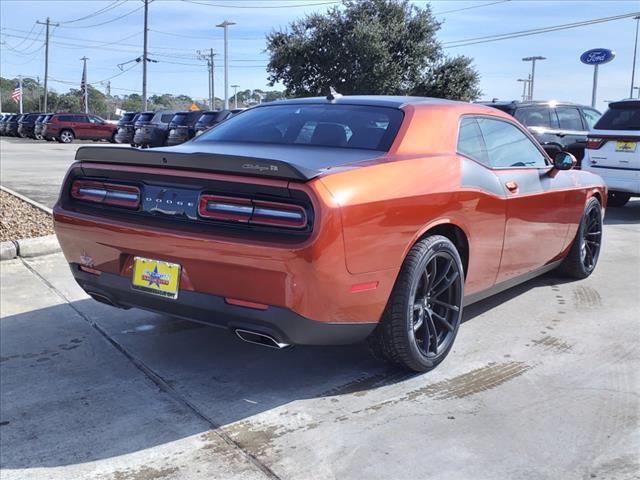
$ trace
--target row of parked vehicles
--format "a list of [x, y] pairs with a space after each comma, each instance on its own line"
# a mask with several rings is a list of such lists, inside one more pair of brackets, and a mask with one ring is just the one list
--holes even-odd
[[640, 196], [640, 99], [626, 99], [609, 103], [607, 111], [603, 114], [591, 107], [565, 102], [546, 101], [528, 102], [506, 102], [496, 101], [483, 103], [508, 113], [524, 124], [552, 159], [559, 151], [566, 151], [574, 155], [577, 160], [577, 167], [601, 175], [608, 187], [608, 207], [622, 207], [634, 196]]
[[0, 135], [70, 143], [77, 139], [129, 144], [133, 146], [148, 147], [174, 145], [181, 144], [242, 110], [205, 111], [179, 111], [169, 110], [154, 112], [126, 112], [117, 123], [107, 121], [96, 115], [72, 113], [44, 113], [10, 114], [0, 117]]

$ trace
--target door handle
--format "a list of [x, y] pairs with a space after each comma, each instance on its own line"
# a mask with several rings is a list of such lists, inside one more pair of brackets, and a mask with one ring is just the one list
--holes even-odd
[[505, 183], [506, 188], [511, 192], [513, 193], [517, 192], [518, 188], [518, 184], [516, 182], [512, 181], [509, 181]]

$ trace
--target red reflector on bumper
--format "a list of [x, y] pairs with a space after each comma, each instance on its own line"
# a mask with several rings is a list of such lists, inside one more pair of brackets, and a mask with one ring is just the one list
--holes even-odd
[[372, 282], [368, 282], [359, 284], [355, 284], [351, 286], [351, 290], [350, 288], [351, 293], [356, 293], [375, 289], [378, 287], [379, 283], [378, 281], [374, 281]]
[[243, 300], [230, 298], [225, 297], [225, 301], [227, 304], [249, 308], [257, 309], [260, 310], [264, 310], [268, 309], [268, 305], [259, 303], [251, 302]]
[[85, 272], [88, 273], [96, 275], [101, 275], [102, 272], [100, 271], [86, 266], [80, 265], [79, 268], [80, 270]]

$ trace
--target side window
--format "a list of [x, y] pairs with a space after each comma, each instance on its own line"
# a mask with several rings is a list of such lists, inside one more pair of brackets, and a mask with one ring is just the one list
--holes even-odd
[[584, 108], [582, 109], [584, 116], [586, 122], [588, 130], [592, 130], [597, 122], [601, 117], [601, 113], [595, 110], [588, 108]]
[[85, 123], [89, 120], [87, 120], [87, 116], [83, 115], [76, 115], [74, 116], [72, 121], [80, 123]]
[[568, 107], [557, 107], [556, 112], [558, 119], [560, 128], [565, 130], [582, 131], [584, 130], [584, 128], [578, 108]]
[[58, 117], [58, 120], [61, 122], [72, 122], [74, 121], [72, 116], [68, 115], [62, 115]]
[[458, 152], [467, 156], [487, 166], [490, 166], [484, 141], [477, 120], [471, 117], [463, 117], [460, 124], [457, 147]]
[[533, 107], [529, 108], [523, 108], [516, 110], [515, 116], [523, 125], [530, 127], [543, 127], [550, 128], [552, 124], [551, 125], [550, 109], [547, 107]]
[[535, 144], [519, 129], [514, 125], [506, 121], [490, 119], [491, 118], [478, 118], [478, 122], [486, 147], [490, 166], [494, 168], [523, 167], [543, 167], [547, 165], [545, 158]]

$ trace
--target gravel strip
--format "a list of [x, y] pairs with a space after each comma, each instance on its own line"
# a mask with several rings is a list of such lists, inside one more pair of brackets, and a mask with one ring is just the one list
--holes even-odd
[[4, 191], [0, 191], [0, 241], [5, 241], [36, 237], [54, 234], [52, 217], [46, 213], [34, 207], [28, 203]]

